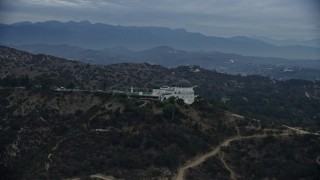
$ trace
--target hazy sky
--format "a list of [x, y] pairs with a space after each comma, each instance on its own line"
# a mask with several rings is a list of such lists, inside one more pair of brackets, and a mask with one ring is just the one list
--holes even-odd
[[293, 38], [302, 40], [303, 39], [320, 38], [320, 0], [0, 0], [0, 21], [3, 23], [11, 23], [23, 21], [30, 21], [34, 22], [51, 20], [70, 21], [75, 21], [88, 20], [93, 23], [97, 22], [117, 25], [152, 26], [157, 26], [175, 28], [183, 28], [189, 31], [202, 33], [207, 35], [222, 36], [237, 36], [241, 35], [250, 36], [265, 36], [280, 39]]

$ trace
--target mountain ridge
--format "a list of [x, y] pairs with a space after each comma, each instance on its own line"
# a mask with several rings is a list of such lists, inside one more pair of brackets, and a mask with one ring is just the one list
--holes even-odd
[[300, 45], [314, 47], [320, 47], [320, 39], [318, 38], [306, 40], [300, 41], [302, 40], [288, 39], [284, 39], [278, 40], [266, 37], [260, 36], [252, 36], [252, 38], [260, 40], [271, 44], [279, 46], [288, 45]]
[[[129, 62], [130, 63], [143, 63], [158, 64], [170, 68], [176, 67], [182, 65], [196, 65], [210, 69], [214, 69], [220, 72], [234, 74], [250, 75], [251, 74], [258, 74], [278, 79], [291, 79], [295, 78], [302, 79], [315, 80], [320, 79], [320, 60], [290, 60], [279, 58], [253, 57], [219, 52], [191, 51], [180, 50], [167, 46], [161, 46], [140, 51], [133, 51], [124, 47], [112, 48], [106, 48], [99, 50], [85, 49], [77, 46], [61, 45], [52, 45], [38, 44], [40, 45], [18, 46], [12, 46], [15, 48], [37, 54], [42, 53], [73, 60], [78, 60], [86, 63], [97, 64], [112, 64]], [[288, 73], [286, 69], [289, 69], [294, 72]]]
[[68, 22], [50, 21], [31, 23], [23, 23], [12, 25], [1, 24], [0, 29], [0, 43], [7, 45], [11, 44], [16, 45], [23, 45], [26, 41], [29, 44], [47, 44], [51, 45], [64, 44], [79, 46], [85, 48], [97, 49], [108, 48], [123, 46], [130, 49], [139, 50], [146, 49], [163, 45], [172, 47], [176, 49], [189, 50], [221, 51], [227, 53], [235, 53], [243, 55], [270, 57], [277, 57], [293, 59], [316, 59], [320, 57], [320, 49], [315, 47], [297, 46], [277, 46], [269, 44], [265, 42], [247, 37], [237, 37], [225, 38], [213, 36], [206, 36], [199, 33], [189, 32], [183, 29], [173, 29], [161, 27], [148, 27], [126, 26], [117, 26], [99, 23], [93, 24], [85, 21], [77, 22], [72, 21]]

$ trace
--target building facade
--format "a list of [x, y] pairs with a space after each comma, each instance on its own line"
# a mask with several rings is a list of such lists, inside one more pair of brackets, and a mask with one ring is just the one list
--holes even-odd
[[183, 100], [187, 104], [192, 104], [194, 101], [195, 96], [194, 93], [193, 87], [189, 81], [185, 80], [180, 80], [174, 87], [164, 86], [159, 88], [161, 89], [153, 89], [152, 95], [155, 96], [159, 96], [159, 97], [161, 101], [167, 99], [171, 97], [179, 98]]

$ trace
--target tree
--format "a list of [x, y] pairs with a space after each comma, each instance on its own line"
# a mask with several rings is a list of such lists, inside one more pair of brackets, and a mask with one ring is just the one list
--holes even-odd
[[36, 76], [35, 78], [36, 82], [40, 84], [43, 89], [48, 89], [52, 86], [53, 82], [53, 80], [49, 77], [46, 75], [42, 75], [40, 76]]
[[166, 104], [163, 109], [163, 113], [164, 117], [169, 118], [167, 119], [172, 118], [173, 118], [173, 116], [175, 109], [175, 105], [170, 103], [171, 104]]
[[185, 104], [183, 99], [179, 98], [178, 100], [177, 98], [177, 104], [182, 105], [184, 105]]
[[76, 85], [75, 84], [74, 82], [70, 82], [66, 87], [68, 89], [74, 89]]

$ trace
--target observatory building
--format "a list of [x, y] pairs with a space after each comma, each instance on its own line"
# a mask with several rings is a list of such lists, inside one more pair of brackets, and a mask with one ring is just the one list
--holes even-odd
[[193, 87], [189, 81], [185, 80], [180, 80], [174, 87], [164, 86], [159, 88], [161, 89], [153, 89], [152, 96], [159, 96], [160, 100], [169, 99], [167, 98], [173, 97], [183, 99], [186, 104], [192, 104], [194, 101], [195, 96], [194, 93]]

